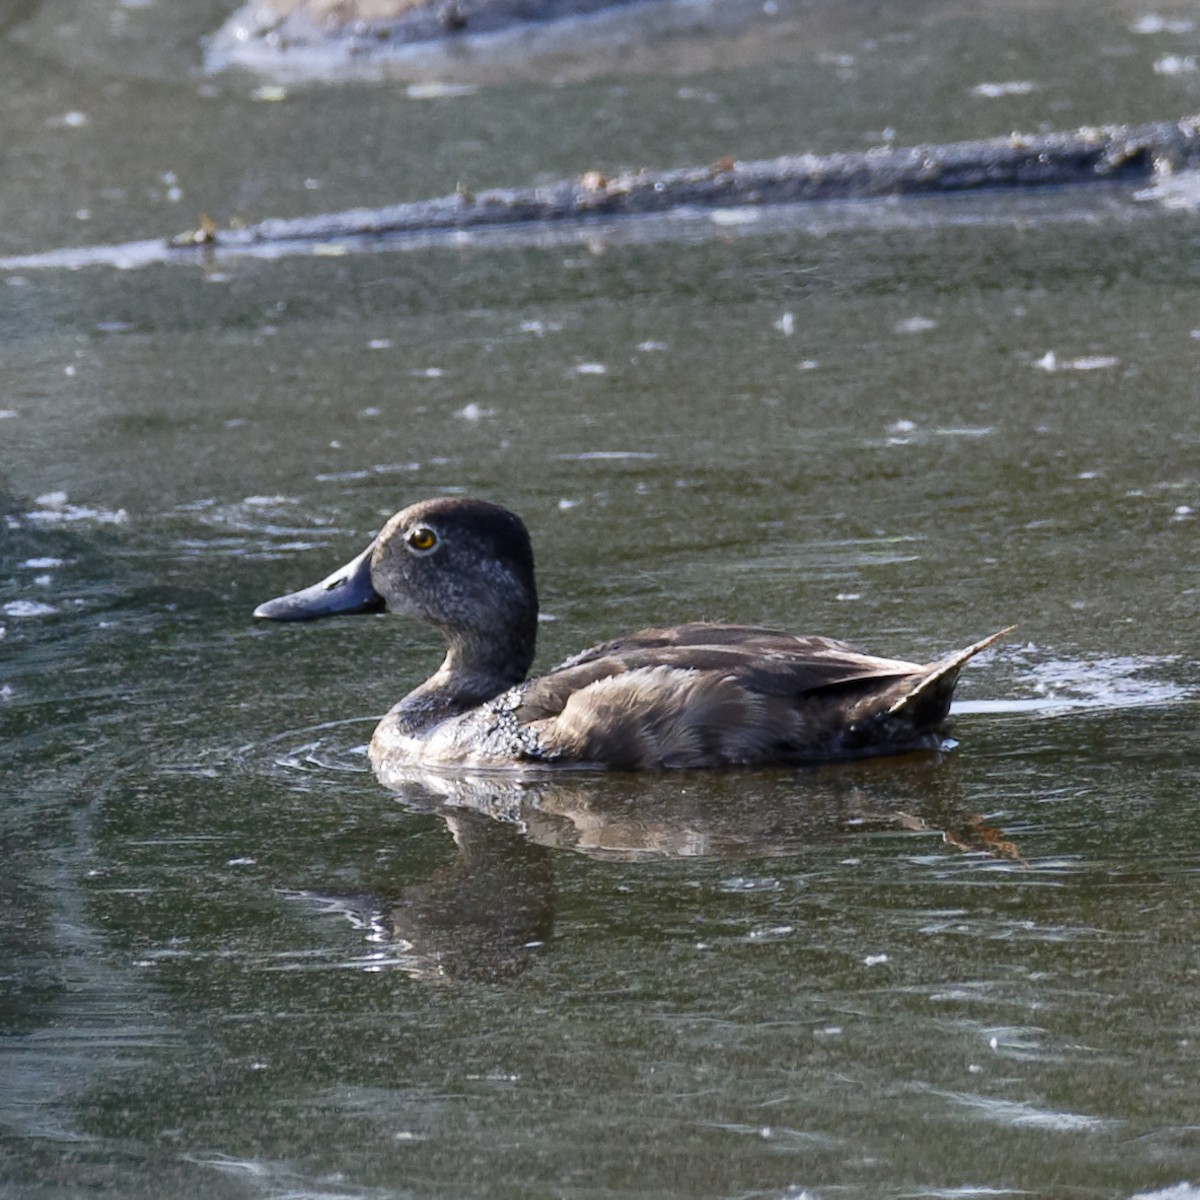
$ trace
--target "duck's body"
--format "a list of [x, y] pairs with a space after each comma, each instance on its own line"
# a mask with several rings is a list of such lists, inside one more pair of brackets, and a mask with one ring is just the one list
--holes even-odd
[[396, 611], [419, 617], [442, 631], [449, 649], [441, 668], [384, 716], [371, 741], [370, 759], [382, 775], [412, 766], [486, 770], [601, 765], [625, 769], [827, 762], [938, 746], [960, 667], [1001, 633], [927, 666], [875, 657], [842, 642], [752, 627], [695, 623], [640, 632], [591, 648], [532, 681], [525, 678], [533, 657], [538, 611], [532, 552], [525, 527], [512, 512], [481, 501], [454, 498], [422, 502], [395, 515], [365, 553], [318, 585], [259, 606], [256, 618], [297, 621], [341, 612]]

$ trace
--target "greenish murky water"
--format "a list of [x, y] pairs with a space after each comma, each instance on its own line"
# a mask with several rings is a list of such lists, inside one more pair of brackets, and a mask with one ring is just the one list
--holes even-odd
[[[743, 225], [703, 217], [205, 265], [0, 272], [0, 1195], [16, 1197], [753, 1197], [1195, 1197], [1200, 1194], [1197, 750], [1200, 264], [1196, 215], [1107, 189], [769, 213]], [[452, 98], [413, 101], [402, 84], [302, 89], [266, 104], [250, 76], [202, 77], [197, 39], [225, 6], [42, 3], [0, 5], [2, 255], [175, 232], [205, 210], [252, 219], [446, 193], [459, 178], [511, 185], [603, 168], [868, 145], [890, 126], [900, 142], [1107, 120], [1163, 119], [1200, 108], [1195, 10], [1129, 6], [922, 6], [906, 21], [851, 4], [843, 26], [823, 7], [813, 55], [549, 84], [511, 83]], [[545, 608], [540, 665], [625, 628], [686, 618], [739, 619], [846, 637], [880, 652], [923, 660], [1016, 621], [1020, 631], [963, 673], [953, 754], [817, 772], [581, 776], [524, 787], [415, 780], [398, 795], [376, 785], [362, 751], [376, 717], [438, 660], [430, 636], [394, 617], [255, 629], [252, 606], [341, 564], [401, 504], [458, 488], [516, 508], [534, 532]], [[1004, 82], [1035, 85], [989, 98], [971, 89]]]

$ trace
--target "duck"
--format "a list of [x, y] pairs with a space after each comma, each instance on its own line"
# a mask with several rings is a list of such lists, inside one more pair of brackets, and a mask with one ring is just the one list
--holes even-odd
[[1016, 627], [1009, 627], [929, 664], [878, 657], [840, 640], [744, 625], [697, 622], [642, 630], [590, 647], [534, 678], [527, 677], [535, 655], [539, 608], [531, 539], [523, 520], [502, 506], [480, 499], [449, 495], [414, 503], [393, 515], [363, 552], [315, 585], [266, 601], [253, 611], [257, 621], [294, 622], [345, 614], [391, 613], [412, 617], [438, 630], [446, 644], [445, 659], [434, 673], [391, 708], [375, 729], [367, 752], [379, 777], [408, 770], [503, 771], [577, 767], [641, 770], [816, 764], [941, 748], [953, 692], [962, 665]]

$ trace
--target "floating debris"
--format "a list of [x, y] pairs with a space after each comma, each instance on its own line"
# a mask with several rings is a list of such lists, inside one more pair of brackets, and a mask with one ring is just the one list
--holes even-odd
[[1053, 372], [1066, 370], [1085, 371], [1108, 369], [1118, 366], [1121, 360], [1116, 356], [1104, 355], [1083, 356], [1072, 359], [1059, 359], [1054, 351], [1048, 351], [1040, 358], [1031, 363], [1033, 367], [1048, 372]]
[[1200, 170], [1188, 169], [1177, 171], [1164, 163], [1157, 168], [1152, 186], [1134, 193], [1134, 200], [1159, 203], [1164, 209], [1193, 212], [1200, 210]]
[[963, 825], [943, 830], [943, 838], [946, 843], [964, 852], [982, 852], [992, 857], [1006, 859], [1027, 867], [1014, 842], [1005, 838], [1001, 829], [984, 825], [981, 816], [977, 815], [972, 817]]
[[1185, 18], [1169, 18], [1156, 14], [1147, 14], [1134, 21], [1130, 26], [1130, 31], [1136, 34], [1145, 35], [1151, 35], [1163, 33], [1180, 34], [1192, 32], [1195, 27], [1195, 22]]
[[865, 819], [897, 827], [912, 832], [940, 832], [944, 843], [963, 852], [978, 853], [1028, 866], [1014, 842], [1007, 839], [999, 828], [984, 825], [981, 816], [975, 815], [962, 822], [946, 827], [931, 825], [925, 818], [899, 810], [893, 813], [875, 814], [865, 814]]
[[456, 84], [434, 81], [410, 84], [406, 89], [406, 95], [409, 99], [418, 100], [427, 100], [459, 97], [473, 94], [478, 90], [475, 86], [467, 84]]
[[762, 215], [760, 210], [749, 206], [715, 208], [709, 215], [709, 219], [713, 224], [724, 227], [745, 226], [759, 221]]
[[495, 409], [485, 408], [474, 402], [470, 402], [462, 408], [453, 413], [456, 418], [470, 422], [476, 422], [495, 415]]
[[90, 521], [102, 524], [124, 524], [128, 518], [124, 509], [110, 510], [69, 504], [66, 492], [59, 491], [44, 494], [36, 498], [36, 503], [43, 507], [22, 514], [22, 520], [44, 523], [65, 523]]
[[659, 457], [657, 453], [636, 451], [589, 451], [587, 452], [557, 454], [552, 456], [554, 460], [580, 462], [586, 461], [631, 460], [653, 460]]
[[931, 319], [920, 316], [914, 316], [897, 322], [893, 328], [897, 334], [926, 332], [937, 327], [937, 322]]
[[248, 507], [274, 507], [280, 505], [291, 505], [299, 503], [296, 498], [280, 495], [254, 495], [243, 498], [242, 504]]
[[970, 89], [972, 94], [985, 98], [998, 98], [1013, 95], [1023, 95], [1031, 93], [1037, 89], [1037, 85], [1031, 81], [1010, 81], [1008, 82], [987, 82], [978, 84]]
[[41, 602], [20, 600], [4, 603], [2, 610], [6, 616], [19, 618], [30, 617], [37, 617], [54, 614], [58, 611], [55, 606]]
[[1153, 70], [1156, 75], [1171, 76], [1192, 73], [1196, 72], [1200, 66], [1200, 61], [1194, 56], [1167, 55], [1153, 63]]

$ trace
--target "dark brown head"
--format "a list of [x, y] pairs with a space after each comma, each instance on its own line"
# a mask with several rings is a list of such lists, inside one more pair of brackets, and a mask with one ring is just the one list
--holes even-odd
[[538, 607], [532, 548], [524, 522], [508, 510], [485, 501], [454, 497], [422, 501], [394, 514], [364, 553], [317, 585], [260, 605], [253, 614], [260, 620], [305, 620], [340, 613], [386, 611], [413, 616], [439, 629], [449, 643], [451, 668], [498, 676], [512, 684], [524, 678], [534, 655]]

